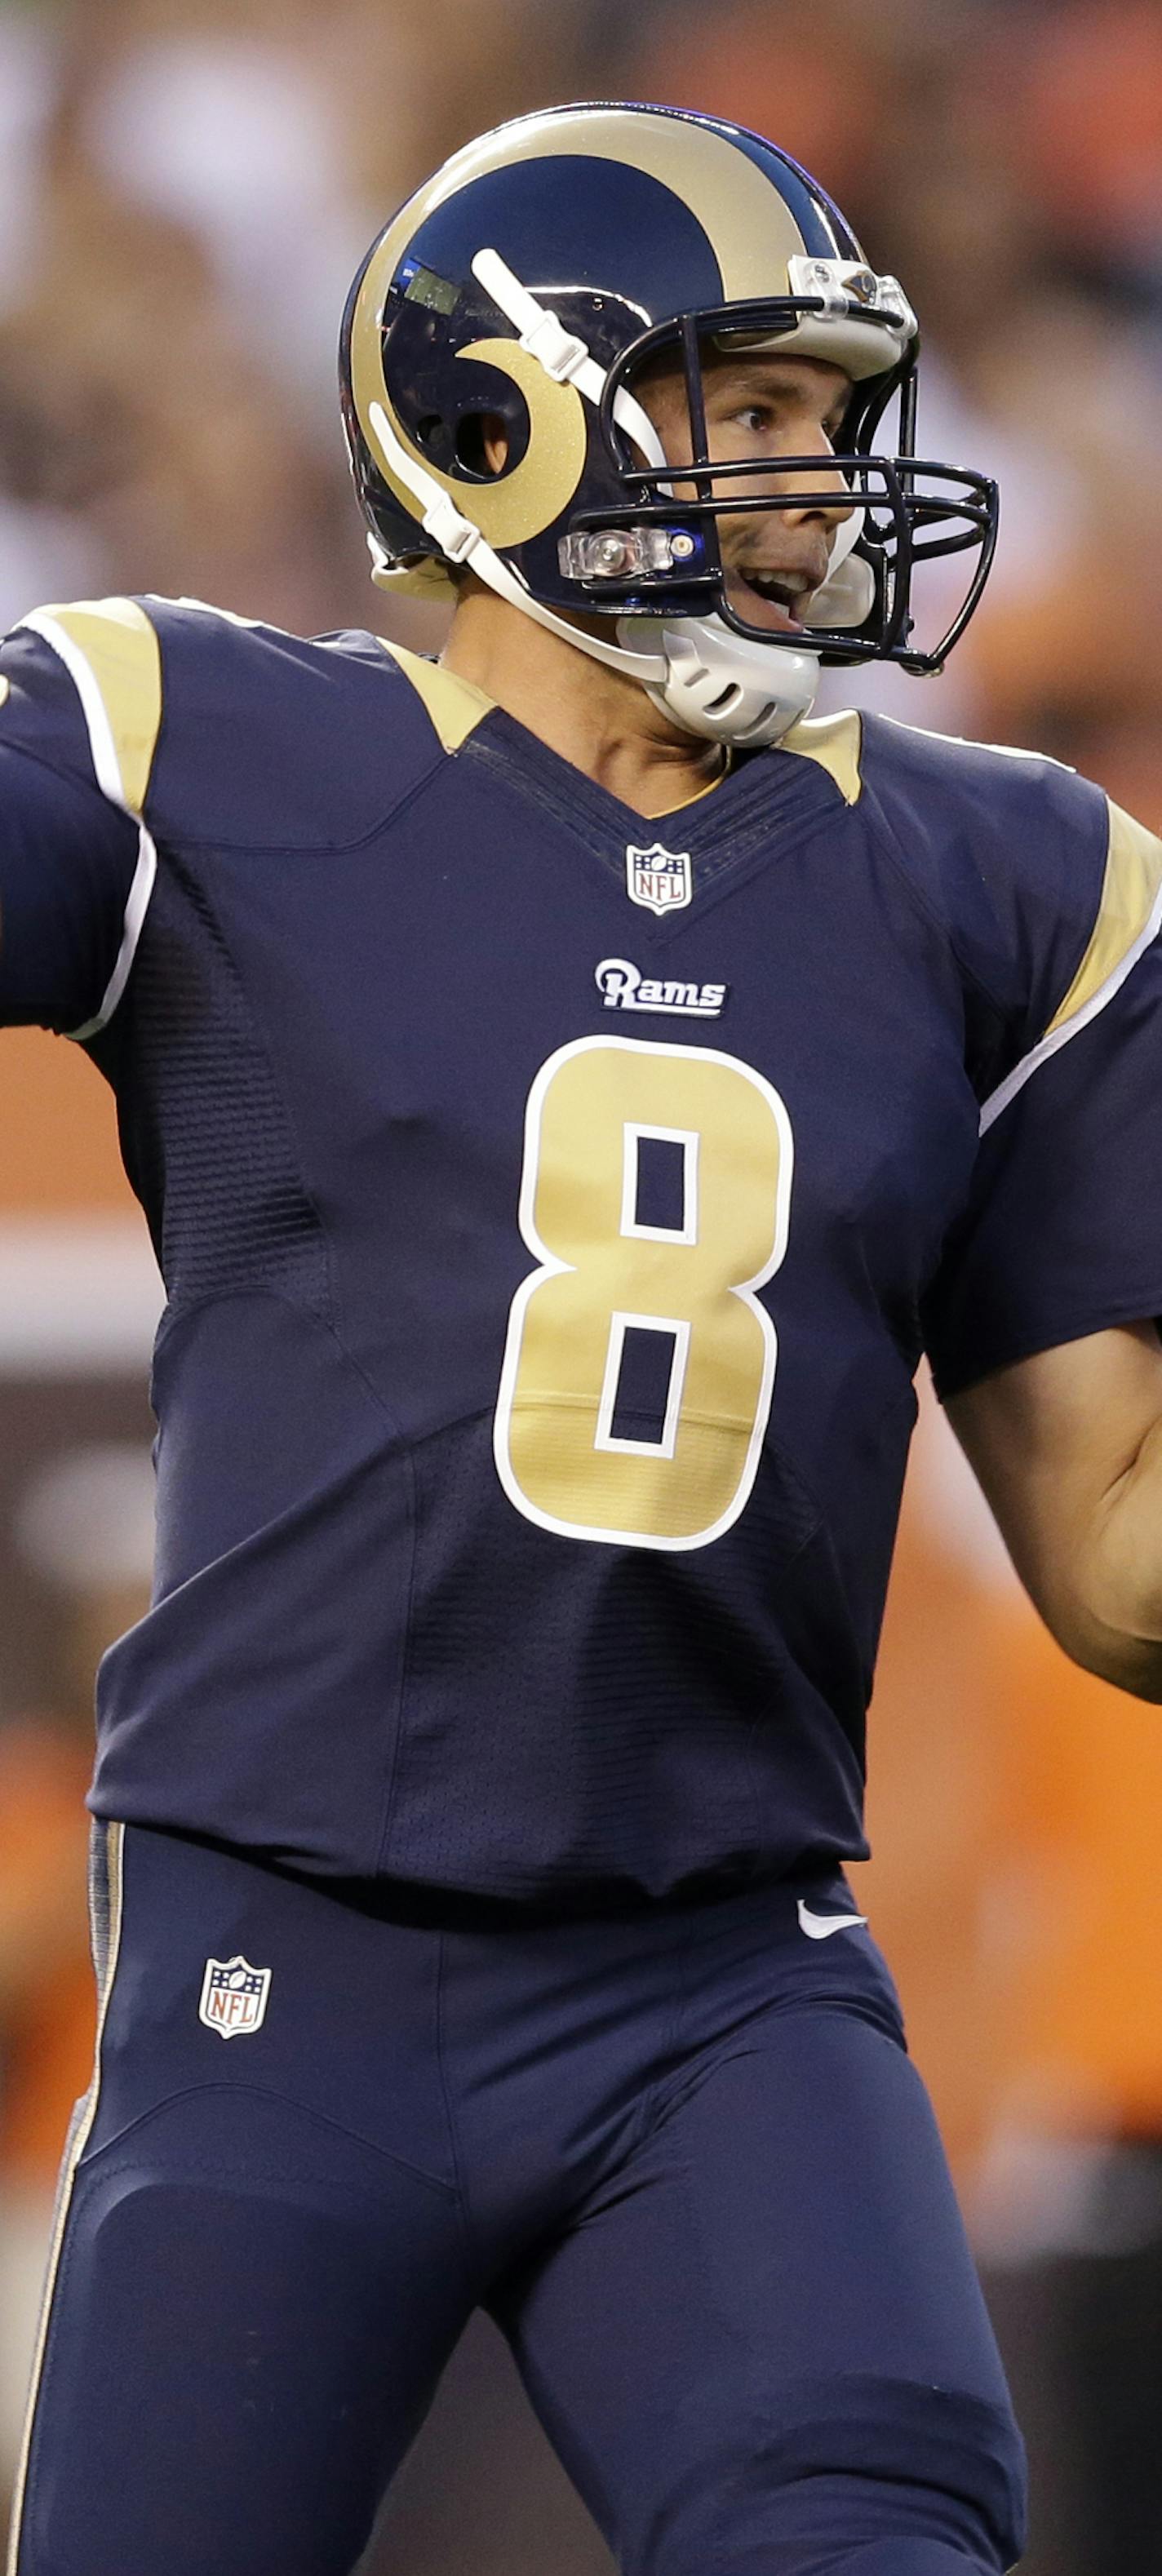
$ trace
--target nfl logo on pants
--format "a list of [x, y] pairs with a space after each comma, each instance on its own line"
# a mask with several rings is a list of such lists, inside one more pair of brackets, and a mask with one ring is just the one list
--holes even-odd
[[264, 2018], [271, 1982], [272, 1971], [253, 1967], [239, 1954], [225, 1962], [210, 1958], [206, 1961], [199, 2011], [200, 2021], [223, 2038], [252, 2034], [258, 2030]]

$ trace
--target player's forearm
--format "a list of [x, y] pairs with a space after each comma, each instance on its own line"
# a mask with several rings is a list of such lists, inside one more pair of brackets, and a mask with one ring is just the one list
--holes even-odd
[[982, 1380], [949, 1402], [949, 1416], [997, 1518], [1022, 1581], [1060, 1646], [1079, 1665], [1135, 1696], [1162, 1702], [1162, 1346], [1153, 1323], [1110, 1328], [1047, 1350]]
[[1074, 1639], [1064, 1634], [1060, 1640], [1075, 1659], [1118, 1686], [1146, 1699], [1162, 1701], [1162, 1423], [1159, 1419], [1145, 1435], [1132, 1461], [1101, 1500], [1086, 1545], [1079, 1557]]

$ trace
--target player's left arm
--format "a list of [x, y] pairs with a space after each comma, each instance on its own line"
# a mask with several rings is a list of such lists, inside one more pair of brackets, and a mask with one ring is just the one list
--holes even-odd
[[968, 1205], [954, 1228], [925, 1304], [925, 1335], [938, 1390], [1032, 1598], [1064, 1650], [1078, 1663], [1134, 1694], [1162, 1701], [1162, 1347], [1155, 1321], [1162, 1316], [1162, 842], [1081, 781], [1054, 777], [1049, 831], [1030, 830], [1011, 858], [1016, 948], [1035, 1007], [981, 1106], [981, 1137]]
[[948, 1415], [995, 1515], [1021, 1579], [1057, 1641], [1076, 1663], [1137, 1696], [1162, 1702], [1162, 1344], [1152, 1321], [1108, 1329], [1030, 1356], [996, 1372], [949, 1401]]

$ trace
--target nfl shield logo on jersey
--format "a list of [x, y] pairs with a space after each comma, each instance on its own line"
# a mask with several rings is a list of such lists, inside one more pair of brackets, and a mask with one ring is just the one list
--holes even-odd
[[210, 1958], [206, 1961], [199, 2011], [201, 2022], [224, 2038], [255, 2033], [263, 2023], [271, 1982], [272, 1970], [255, 1968], [240, 1954], [225, 1962]]
[[658, 915], [690, 903], [692, 892], [692, 871], [690, 854], [671, 854], [659, 843], [643, 850], [627, 844], [627, 890], [633, 901]]

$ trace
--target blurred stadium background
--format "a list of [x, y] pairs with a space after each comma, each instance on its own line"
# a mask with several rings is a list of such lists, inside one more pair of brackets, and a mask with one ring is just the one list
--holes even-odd
[[[1150, 0], [785, 0], [348, 0], [0, 0], [0, 628], [44, 600], [144, 589], [191, 595], [309, 632], [376, 622], [421, 648], [440, 640], [427, 612], [384, 609], [370, 589], [337, 426], [333, 354], [340, 301], [367, 238], [416, 181], [470, 134], [508, 115], [569, 97], [636, 96], [718, 110], [762, 128], [816, 171], [917, 305], [925, 333], [921, 451], [999, 472], [1004, 513], [996, 574], [975, 628], [940, 681], [862, 673], [827, 691], [945, 731], [1038, 747], [1085, 769], [1151, 826], [1162, 829], [1162, 477], [1146, 467], [1162, 447], [1162, 10]], [[1154, 2463], [1162, 2404], [1162, 1716], [1079, 1676], [1039, 1631], [933, 1404], [924, 1404], [873, 1718], [873, 1859], [859, 1885], [897, 1972], [962, 2192], [1034, 2457], [1033, 2576], [1158, 2576], [1162, 2512]], [[54, 2171], [71, 2100], [87, 2081], [92, 2015], [83, 1918], [84, 1818], [95, 1653], [145, 1598], [149, 1575], [147, 1362], [159, 1297], [143, 1227], [118, 1170], [111, 1105], [91, 1068], [57, 1041], [21, 1033], [0, 1037], [0, 2484], [10, 2473]], [[599, 2576], [610, 2564], [526, 2412], [501, 2345], [482, 2328], [470, 2333], [391, 2503], [367, 2570], [388, 2576]]]

